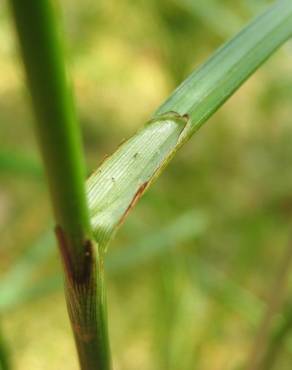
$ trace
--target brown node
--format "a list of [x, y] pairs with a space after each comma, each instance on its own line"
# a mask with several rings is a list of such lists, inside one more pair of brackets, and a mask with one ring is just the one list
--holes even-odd
[[93, 246], [91, 240], [88, 239], [83, 242], [84, 252], [84, 258], [80, 262], [78, 266], [74, 266], [70, 252], [70, 248], [68, 239], [63, 230], [58, 224], [55, 228], [55, 232], [58, 242], [60, 252], [66, 276], [70, 283], [74, 285], [85, 285], [90, 283], [91, 278], [94, 268], [94, 251]]

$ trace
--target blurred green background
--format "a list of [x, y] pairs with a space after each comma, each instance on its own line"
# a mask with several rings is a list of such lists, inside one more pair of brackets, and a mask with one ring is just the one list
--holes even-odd
[[[107, 258], [107, 277], [110, 332], [115, 370], [220, 370], [239, 369], [246, 359], [265, 308], [265, 303], [291, 236], [292, 194], [291, 160], [292, 156], [292, 43], [281, 48], [199, 132], [179, 153], [161, 177], [139, 203], [110, 247]], [[66, 41], [68, 63], [73, 80], [77, 107], [82, 127], [89, 173], [95, 169], [106, 154], [110, 154], [123, 139], [132, 135], [176, 86], [221, 44], [270, 2], [251, 0], [99, 0], [62, 0], [60, 10]], [[16, 370], [78, 369], [77, 362], [63, 295], [61, 269], [51, 229], [53, 225], [47, 189], [32, 128], [32, 115], [7, 4], [0, 2], [0, 246], [0, 334]], [[274, 369], [291, 370], [292, 354], [292, 333], [284, 337]], [[292, 276], [288, 274], [284, 302], [289, 302]], [[278, 315], [274, 321], [275, 329], [284, 317]]]

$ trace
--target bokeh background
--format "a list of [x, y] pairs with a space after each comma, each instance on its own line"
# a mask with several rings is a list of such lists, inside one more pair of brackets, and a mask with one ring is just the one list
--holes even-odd
[[[292, 188], [292, 45], [288, 43], [271, 58], [215, 115], [178, 154], [161, 177], [140, 201], [110, 247], [107, 258], [107, 277], [110, 332], [115, 370], [238, 370], [245, 362], [267, 306], [267, 300], [291, 242]], [[237, 32], [247, 21], [267, 5], [269, 1], [243, 0], [82, 0], [62, 0], [60, 12], [66, 43], [67, 61], [73, 81], [77, 107], [83, 133], [88, 173], [96, 168], [106, 153], [110, 154], [124, 138], [131, 136], [149, 117], [175, 87], [222, 43]], [[0, 1], [0, 271], [0, 328], [2, 341], [1, 350], [7, 349], [15, 370], [78, 370], [74, 346], [68, 322], [62, 288], [62, 273], [52, 232], [53, 223], [46, 185], [32, 128], [33, 119], [7, 4]], [[270, 357], [269, 367], [280, 370], [292, 369], [292, 334], [289, 324]], [[288, 270], [281, 282], [286, 284], [283, 294], [282, 313], [275, 315], [270, 336], [273, 344], [285, 319], [290, 317], [291, 275]]]

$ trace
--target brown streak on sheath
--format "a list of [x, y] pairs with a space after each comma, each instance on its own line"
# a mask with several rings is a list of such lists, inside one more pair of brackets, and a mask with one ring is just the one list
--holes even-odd
[[58, 240], [59, 248], [64, 268], [65, 277], [66, 285], [65, 283], [67, 307], [74, 335], [77, 343], [88, 343], [96, 339], [96, 319], [95, 315], [96, 311], [96, 284], [95, 278], [96, 274], [96, 269], [94, 251], [94, 247], [92, 241], [87, 239], [82, 242], [83, 248], [83, 253], [80, 260], [80, 265], [74, 266], [70, 252], [70, 242], [67, 236], [61, 227], [57, 224], [55, 231]]
[[95, 332], [90, 329], [91, 328], [87, 329], [80, 325], [72, 323], [72, 327], [74, 331], [74, 332], [80, 340], [86, 343], [88, 343], [94, 338], [95, 334]]
[[149, 182], [147, 181], [141, 185], [137, 191], [132, 199], [131, 203], [129, 205], [122, 216], [118, 224], [120, 226], [125, 220], [129, 213], [134, 207], [139, 199], [140, 199], [146, 188]]
[[94, 266], [94, 251], [93, 247], [92, 242], [88, 239], [83, 242], [84, 252], [84, 257], [80, 264], [81, 267], [80, 272], [76, 273], [76, 268], [73, 266], [72, 259], [70, 255], [70, 251], [69, 244], [68, 240], [62, 228], [58, 224], [55, 228], [55, 233], [57, 238], [66, 276], [71, 283], [80, 285], [85, 284], [89, 284], [90, 280]]

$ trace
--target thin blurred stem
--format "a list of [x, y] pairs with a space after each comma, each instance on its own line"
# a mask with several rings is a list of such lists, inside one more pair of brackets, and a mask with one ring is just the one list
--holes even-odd
[[0, 333], [0, 370], [11, 370], [11, 366], [9, 353], [6, 342], [5, 341], [1, 332]]
[[287, 336], [291, 333], [292, 329], [292, 303], [291, 301], [286, 304], [284, 309], [283, 318], [280, 325], [277, 328], [273, 334], [267, 349], [266, 353], [264, 354], [262, 363], [261, 370], [272, 370], [275, 366], [277, 359], [283, 348], [283, 345]]
[[267, 308], [261, 323], [259, 327], [250, 351], [245, 368], [247, 370], [260, 370], [264, 356], [269, 344], [270, 334], [272, 327], [274, 317], [276, 313], [280, 310], [282, 302], [287, 286], [287, 282], [292, 260], [292, 243], [290, 240], [279, 265], [279, 269], [274, 282], [270, 290], [267, 304]]
[[[10, 0], [12, 10], [20, 43], [23, 59], [36, 117], [35, 127], [41, 150], [49, 185], [57, 225], [56, 231], [65, 272], [66, 295], [69, 314], [79, 355], [80, 363], [82, 370], [91, 370], [95, 369], [106, 370], [111, 368], [108, 339], [102, 255], [95, 248], [92, 236], [87, 205], [84, 181], [85, 177], [85, 168], [79, 129], [70, 88], [64, 64], [64, 55], [55, 19], [54, 10], [50, 0]], [[96, 264], [96, 251], [98, 264]]]

